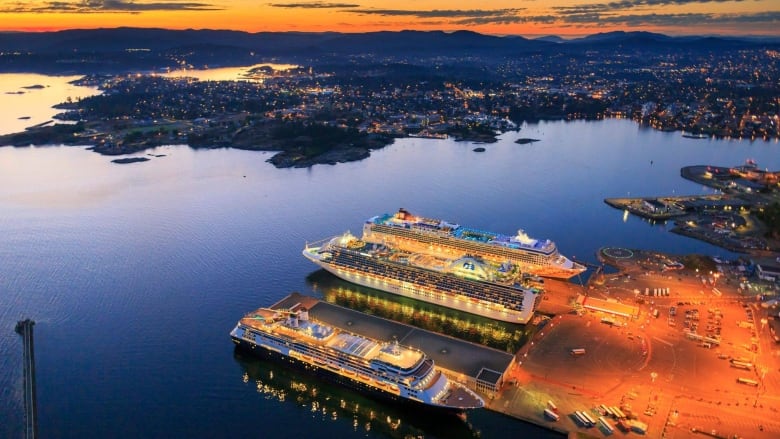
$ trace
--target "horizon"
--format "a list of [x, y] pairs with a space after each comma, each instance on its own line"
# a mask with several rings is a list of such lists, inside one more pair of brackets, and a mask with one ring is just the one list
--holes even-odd
[[326, 34], [330, 33], [339, 34], [366, 34], [386, 32], [394, 33], [413, 32], [419, 32], [452, 34], [460, 32], [470, 32], [480, 35], [500, 38], [509, 37], [520, 37], [530, 40], [546, 38], [559, 38], [565, 41], [572, 41], [598, 35], [643, 33], [658, 35], [674, 38], [679, 37], [722, 38], [753, 39], [780, 39], [780, 34], [765, 34], [747, 33], [743, 34], [705, 33], [674, 34], [666, 32], [643, 30], [625, 30], [621, 29], [609, 30], [595, 30], [589, 33], [569, 34], [540, 33], [524, 34], [511, 34], [507, 33], [495, 34], [468, 29], [386, 29], [360, 31], [336, 30], [310, 31], [290, 30], [268, 31], [248, 31], [239, 29], [221, 28], [195, 28], [153, 27], [119, 26], [113, 27], [99, 26], [97, 27], [85, 27], [42, 30], [0, 30], [0, 34], [51, 33], [74, 31], [106, 31], [123, 29], [136, 30], [180, 31], [209, 32], [234, 32], [245, 33], [250, 35], [268, 33]]
[[614, 31], [643, 31], [675, 36], [702, 35], [731, 36], [780, 36], [780, 7], [771, 0], [557, 0], [551, 4], [537, 4], [536, 0], [525, 1], [519, 5], [511, 0], [497, 0], [488, 8], [475, 8], [465, 2], [430, 1], [422, 8], [416, 3], [381, 0], [372, 2], [305, 0], [268, 2], [209, 0], [194, 1], [186, 0], [77, 0], [20, 2], [7, 0], [0, 0], [0, 32], [48, 32], [73, 29], [152, 28], [175, 30], [228, 30], [256, 33], [264, 32], [351, 33], [410, 30], [455, 32], [465, 30], [487, 35], [528, 37], [559, 36], [567, 39]]

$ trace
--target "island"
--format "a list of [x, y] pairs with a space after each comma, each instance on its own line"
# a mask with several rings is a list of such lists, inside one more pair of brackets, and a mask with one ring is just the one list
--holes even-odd
[[150, 160], [149, 158], [143, 157], [131, 157], [129, 158], [123, 158], [111, 160], [112, 163], [123, 164], [128, 164], [132, 163], [145, 162]]

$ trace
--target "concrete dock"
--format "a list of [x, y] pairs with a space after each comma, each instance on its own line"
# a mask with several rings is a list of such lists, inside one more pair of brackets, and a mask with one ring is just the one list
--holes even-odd
[[38, 436], [37, 421], [37, 409], [36, 390], [35, 371], [34, 350], [33, 327], [35, 322], [29, 319], [17, 322], [16, 328], [16, 332], [22, 336], [24, 349], [23, 360], [24, 377], [23, 381], [23, 385], [25, 417], [25, 438], [29, 439], [33, 439]]

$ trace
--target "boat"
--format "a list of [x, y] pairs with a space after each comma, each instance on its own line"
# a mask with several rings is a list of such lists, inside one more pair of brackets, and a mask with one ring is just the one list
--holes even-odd
[[460, 413], [466, 410], [482, 408], [485, 401], [473, 391], [447, 377], [423, 351], [394, 342], [381, 341], [353, 333], [311, 318], [306, 307], [297, 304], [289, 309], [259, 308], [240, 319], [230, 335], [236, 345], [256, 355], [278, 360], [344, 385], [396, 402], [447, 412]]
[[707, 139], [709, 136], [707, 134], [701, 133], [688, 133], [684, 131], [682, 133], [682, 137], [692, 139]]
[[534, 239], [521, 230], [514, 236], [480, 230], [437, 219], [426, 218], [414, 215], [402, 208], [396, 214], [386, 214], [370, 218], [364, 222], [362, 240], [371, 243], [384, 244], [408, 251], [432, 254], [445, 254], [456, 257], [467, 254], [498, 263], [508, 262], [517, 265], [524, 273], [553, 278], [570, 278], [585, 271], [586, 267], [567, 258], [560, 254], [555, 243], [549, 240]]
[[533, 316], [540, 303], [543, 292], [541, 287], [531, 285], [539, 279], [523, 275], [511, 264], [496, 264], [470, 256], [453, 259], [425, 254], [405, 252], [382, 244], [371, 244], [360, 240], [348, 232], [304, 247], [303, 256], [340, 278], [359, 285], [493, 319], [518, 324], [526, 324]]

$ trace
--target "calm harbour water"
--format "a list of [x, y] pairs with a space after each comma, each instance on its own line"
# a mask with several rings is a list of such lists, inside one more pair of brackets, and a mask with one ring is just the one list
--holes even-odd
[[[241, 435], [375, 437], [417, 435], [445, 437], [539, 437], [544, 431], [487, 411], [470, 413], [466, 424], [442, 425], [367, 399], [358, 394], [280, 369], [275, 365], [236, 357], [228, 333], [244, 313], [274, 302], [293, 291], [320, 296], [306, 279], [316, 268], [299, 254], [305, 243], [349, 230], [359, 234], [364, 218], [403, 207], [420, 214], [511, 234], [521, 226], [533, 237], [554, 239], [564, 254], [595, 263], [596, 249], [608, 245], [729, 256], [725, 250], [667, 232], [666, 227], [629, 217], [603, 203], [605, 197], [710, 193], [707, 189], [679, 177], [679, 168], [693, 164], [736, 165], [751, 157], [768, 169], [780, 169], [780, 146], [775, 142], [695, 140], [641, 128], [631, 121], [611, 120], [596, 122], [546, 122], [523, 126], [521, 133], [508, 133], [482, 153], [471, 152], [475, 145], [444, 140], [403, 139], [360, 162], [300, 169], [277, 169], [265, 162], [272, 154], [225, 149], [196, 151], [184, 146], [161, 147], [149, 153], [166, 155], [141, 164], [119, 165], [82, 147], [0, 147], [0, 362], [0, 437], [20, 437], [22, 409], [21, 340], [13, 331], [17, 319], [34, 318], [41, 437], [221, 437]], [[17, 115], [0, 121], [0, 132], [19, 131]], [[518, 136], [542, 139], [526, 146], [513, 143]], [[53, 89], [67, 86], [63, 78], [46, 78]], [[44, 80], [33, 75], [19, 79], [23, 86]], [[8, 99], [35, 95], [3, 95], [4, 108]]]

